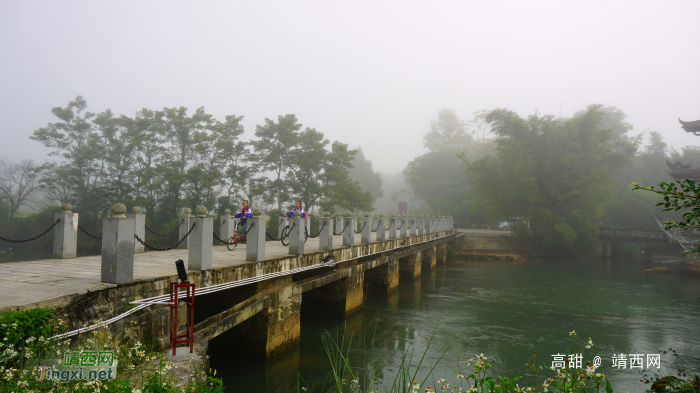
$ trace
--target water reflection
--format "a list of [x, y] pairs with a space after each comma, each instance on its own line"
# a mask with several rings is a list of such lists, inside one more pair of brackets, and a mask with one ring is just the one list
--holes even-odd
[[[482, 352], [495, 360], [500, 373], [511, 376], [528, 375], [525, 365], [536, 349], [540, 364], [551, 364], [551, 354], [564, 353], [570, 346], [568, 332], [575, 329], [581, 338], [593, 337], [594, 349], [584, 353], [584, 361], [600, 355], [604, 362], [599, 370], [609, 376], [616, 390], [642, 391], [646, 388], [638, 382], [639, 373], [631, 370], [613, 370], [611, 358], [614, 353], [655, 353], [671, 347], [682, 353], [690, 364], [700, 368], [700, 343], [697, 339], [700, 325], [700, 312], [697, 299], [700, 295], [700, 280], [679, 276], [677, 264], [665, 263], [675, 274], [663, 276], [643, 274], [644, 265], [639, 261], [593, 259], [585, 261], [531, 261], [519, 263], [469, 262], [438, 266], [415, 280], [401, 280], [398, 290], [385, 295], [368, 295], [364, 309], [346, 320], [348, 331], [354, 331], [352, 358], [358, 366], [362, 364], [363, 346], [369, 346], [375, 316], [378, 320], [381, 347], [388, 351], [414, 344], [416, 355], [423, 352], [439, 320], [426, 360], [429, 364], [436, 362], [443, 350], [449, 348], [434, 378], [446, 377], [454, 386], [453, 370], [460, 352], [471, 356]], [[223, 377], [229, 391], [283, 391], [289, 387], [296, 391], [297, 373], [306, 380], [322, 381], [329, 370], [319, 331], [323, 329], [332, 330], [343, 324], [342, 320], [302, 317], [300, 344], [296, 350], [277, 358], [262, 362], [253, 362], [233, 357], [212, 356], [211, 363]], [[389, 382], [399, 364], [394, 361], [385, 371], [385, 383]], [[662, 367], [671, 371], [675, 365], [671, 356], [662, 357]]]

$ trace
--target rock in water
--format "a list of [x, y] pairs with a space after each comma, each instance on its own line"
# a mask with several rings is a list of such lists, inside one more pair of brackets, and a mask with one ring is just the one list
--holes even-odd
[[644, 273], [655, 274], [670, 274], [671, 272], [671, 270], [666, 267], [654, 267], [656, 268], [642, 270]]

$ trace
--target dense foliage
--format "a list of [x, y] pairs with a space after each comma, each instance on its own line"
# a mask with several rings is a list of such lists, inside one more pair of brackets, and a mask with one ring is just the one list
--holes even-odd
[[[160, 234], [171, 232], [178, 224], [177, 214], [185, 207], [194, 209], [200, 204], [221, 215], [226, 208], [237, 210], [243, 198], [249, 200], [251, 206], [273, 216], [290, 207], [299, 199], [306, 210], [318, 207], [332, 212], [345, 211], [371, 211], [374, 197], [349, 176], [357, 151], [338, 141], [331, 142], [313, 128], [304, 128], [293, 114], [279, 116], [277, 120], [267, 119], [255, 129], [255, 139], [249, 142], [241, 141], [244, 130], [241, 124], [242, 116], [228, 115], [221, 122], [200, 108], [191, 113], [184, 107], [156, 110], [143, 109], [131, 117], [113, 114], [109, 109], [99, 113], [87, 112], [87, 103], [80, 95], [66, 106], [51, 109], [57, 120], [35, 131], [31, 138], [52, 149], [50, 155], [58, 158], [37, 168], [29, 161], [16, 164], [1, 161], [0, 198], [2, 214], [14, 216], [19, 205], [27, 200], [26, 196], [10, 198], [13, 194], [3, 192], [4, 188], [18, 190], [20, 186], [17, 180], [5, 180], [4, 175], [26, 173], [31, 175], [32, 187], [39, 188], [54, 206], [68, 201], [80, 216], [80, 226], [98, 237], [101, 231], [101, 218], [108, 214], [110, 205], [120, 201], [130, 207], [139, 206], [145, 211], [147, 226]], [[24, 231], [19, 223], [0, 229], [5, 237], [25, 238], [42, 231], [53, 219], [42, 217], [40, 230]], [[99, 242], [80, 233], [81, 249], [99, 249]], [[157, 245], [172, 244], [177, 234], [168, 237], [155, 237], [148, 242]], [[21, 173], [19, 164], [24, 164], [26, 170]]]
[[597, 238], [603, 203], [611, 198], [613, 187], [613, 173], [632, 158], [638, 145], [621, 133], [616, 133], [611, 129], [602, 127], [605, 115], [600, 106], [591, 106], [585, 113], [572, 119], [562, 120], [535, 114], [523, 119], [513, 112], [503, 109], [493, 111], [486, 117], [495, 134], [495, 154], [468, 164], [467, 172], [472, 184], [470, 191], [476, 198], [479, 205], [491, 216], [507, 218], [520, 217], [530, 224], [520, 227], [522, 234], [528, 237], [532, 248], [542, 252], [578, 254], [590, 252], [599, 244]]

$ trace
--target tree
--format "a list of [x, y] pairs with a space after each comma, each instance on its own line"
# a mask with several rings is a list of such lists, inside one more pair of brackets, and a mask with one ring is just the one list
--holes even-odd
[[25, 159], [18, 162], [11, 162], [4, 158], [0, 158], [0, 194], [6, 200], [9, 205], [9, 211], [10, 221], [14, 220], [14, 216], [20, 207], [25, 206], [33, 202], [33, 197], [40, 192], [40, 186], [37, 175], [38, 169], [34, 164], [33, 160]]
[[302, 132], [298, 134], [298, 143], [303, 148], [292, 150], [293, 154], [289, 163], [289, 170], [287, 179], [290, 191], [293, 196], [301, 201], [305, 209], [310, 209], [318, 203], [319, 199], [323, 197], [326, 192], [326, 182], [324, 178], [324, 166], [327, 159], [327, 153], [325, 149], [329, 142], [323, 134], [311, 128], [307, 128]]
[[332, 212], [338, 211], [338, 209], [346, 211], [359, 211], [368, 212], [372, 210], [372, 203], [374, 199], [369, 191], [364, 191], [358, 182], [350, 179], [349, 172], [356, 151], [349, 149], [347, 144], [334, 141], [326, 158], [324, 167], [325, 197], [321, 205], [323, 209]]
[[370, 192], [375, 200], [381, 198], [383, 195], [381, 175], [373, 170], [372, 162], [366, 158], [362, 149], [359, 145], [352, 161], [352, 166], [349, 170], [350, 179], [357, 181], [363, 189]]
[[512, 217], [525, 217], [529, 223], [529, 229], [522, 228], [531, 239], [533, 245], [539, 252], [581, 254], [593, 251], [598, 242], [597, 235], [602, 204], [611, 194], [613, 180], [612, 173], [631, 159], [636, 151], [636, 145], [614, 130], [602, 128], [605, 111], [601, 111], [601, 106], [589, 106], [586, 112], [570, 120], [561, 121], [551, 116], [530, 115], [526, 120], [505, 109], [493, 110], [487, 117], [496, 135], [496, 156], [488, 156], [467, 165], [468, 175], [473, 184], [470, 190], [478, 202], [492, 218], [506, 219]]
[[284, 178], [293, 163], [296, 149], [303, 148], [298, 145], [299, 131], [303, 125], [298, 123], [295, 115], [291, 114], [283, 116], [278, 116], [278, 122], [265, 118], [265, 125], [257, 125], [255, 133], [259, 140], [251, 142], [255, 151], [255, 158], [260, 170], [264, 171], [267, 170], [274, 172], [275, 177], [270, 185], [276, 197], [277, 209], [281, 211], [283, 199], [285, 201], [288, 188], [288, 184]]
[[464, 122], [456, 115], [453, 109], [446, 108], [439, 111], [437, 120], [432, 120], [430, 130], [424, 136], [424, 146], [431, 152], [441, 151], [446, 152], [461, 152], [466, 150], [472, 142], [471, 136], [467, 134]]
[[56, 190], [66, 188], [64, 195], [73, 199], [59, 202], [70, 202], [79, 207], [83, 213], [96, 217], [102, 211], [106, 210], [101, 191], [97, 188], [105, 173], [103, 149], [100, 144], [100, 136], [95, 132], [91, 119], [96, 115], [85, 111], [87, 104], [81, 95], [64, 108], [56, 107], [52, 109], [52, 113], [62, 121], [54, 123], [49, 123], [47, 127], [36, 130], [30, 138], [40, 142], [47, 147], [56, 148], [49, 155], [63, 157], [67, 162], [56, 165], [49, 164], [43, 167], [44, 173], [50, 173], [41, 180], [51, 189]]

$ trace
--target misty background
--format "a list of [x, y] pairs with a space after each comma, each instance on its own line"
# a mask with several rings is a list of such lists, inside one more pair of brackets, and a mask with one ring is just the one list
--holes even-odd
[[[58, 121], [51, 108], [64, 108], [82, 95], [89, 112], [137, 119], [142, 109], [187, 108], [186, 116], [193, 116], [198, 108], [220, 122], [235, 115], [235, 135], [228, 140], [247, 144], [254, 159], [257, 127], [293, 113], [301, 130], [312, 128], [340, 169], [298, 167], [319, 175], [319, 185], [357, 183], [362, 187], [348, 200], [333, 199], [344, 193], [326, 188], [317, 193], [329, 211], [397, 212], [397, 201], [409, 201], [409, 213], [454, 215], [460, 225], [491, 225], [514, 216], [542, 214], [533, 203], [513, 212], [507, 199], [497, 207], [488, 202], [511, 191], [469, 187], [469, 183], [508, 186], [506, 166], [525, 167], [511, 156], [498, 155], [498, 137], [511, 138], [513, 130], [499, 120], [547, 126], [560, 141], [561, 157], [552, 157], [552, 172], [535, 175], [564, 179], [588, 162], [626, 155], [593, 180], [606, 186], [595, 192], [596, 205], [575, 213], [591, 219], [573, 224], [564, 211], [546, 219], [565, 250], [587, 237], [585, 250], [593, 248], [593, 226], [654, 227], [648, 211], [655, 201], [652, 197], [628, 197], [628, 183], [670, 181], [663, 165], [666, 158], [700, 161], [698, 138], [683, 131], [676, 119], [700, 120], [700, 48], [697, 44], [700, 28], [695, 21], [700, 2], [612, 2], [496, 1], [492, 2], [356, 2], [339, 5], [325, 2], [259, 3], [122, 2], [118, 3], [70, 2], [0, 3], [0, 106], [3, 166], [29, 159], [45, 169], [65, 163], [36, 132]], [[193, 183], [164, 192], [167, 209], [149, 218], [153, 227], [171, 230], [174, 208], [202, 202], [219, 211], [226, 207], [217, 194], [183, 201], [183, 192], [200, 187]], [[602, 146], [581, 154], [573, 131], [600, 136]], [[99, 232], [99, 218], [109, 204], [102, 200], [87, 216], [84, 224]], [[282, 211], [299, 192], [293, 191], [282, 202], [268, 198], [266, 208]], [[20, 213], [44, 211], [48, 204], [27, 204]], [[115, 199], [141, 204], [140, 197], [128, 192]], [[574, 120], [594, 117], [601, 127], [593, 128]], [[540, 152], [523, 148], [516, 153], [541, 158]], [[235, 150], [226, 166], [235, 167], [241, 149]], [[548, 139], [531, 134], [531, 143], [544, 145]], [[29, 233], [44, 228], [37, 217], [35, 229], [26, 222]], [[500, 171], [487, 165], [490, 158], [499, 161]], [[261, 174], [272, 179], [274, 170], [266, 168]], [[613, 129], [613, 134], [598, 133], [600, 128]], [[155, 197], [150, 215], [160, 206]], [[167, 156], [159, 165], [171, 168]], [[573, 166], [554, 165], [564, 159]], [[229, 201], [241, 197], [228, 191]], [[547, 199], [533, 192], [532, 200]], [[168, 141], [167, 131], [157, 135]]]

